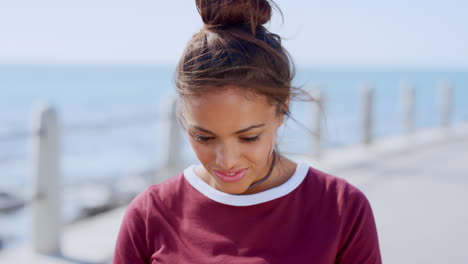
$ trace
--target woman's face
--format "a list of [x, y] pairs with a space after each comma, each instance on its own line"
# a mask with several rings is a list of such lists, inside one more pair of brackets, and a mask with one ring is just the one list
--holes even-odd
[[185, 119], [187, 123], [187, 130], [192, 147], [202, 166], [197, 173], [203, 180], [215, 188], [223, 192], [233, 194], [240, 194], [246, 192], [249, 186], [264, 177], [268, 172], [271, 162], [271, 154], [274, 147], [277, 131], [284, 120], [276, 114], [276, 107], [268, 104], [263, 100], [256, 100], [248, 99], [242, 94], [242, 90], [227, 87], [221, 91], [200, 96], [196, 96], [185, 99], [184, 104]]

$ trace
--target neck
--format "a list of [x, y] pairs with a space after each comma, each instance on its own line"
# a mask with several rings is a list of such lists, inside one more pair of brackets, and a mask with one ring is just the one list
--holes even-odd
[[265, 176], [263, 178], [249, 186], [247, 190], [249, 190], [261, 184], [270, 178], [270, 177], [272, 173], [274, 168], [275, 168], [277, 161], [277, 157], [276, 152], [273, 152], [273, 157], [272, 162], [270, 166], [269, 170]]
[[276, 186], [280, 184], [274, 184], [279, 181], [279, 176], [280, 174], [279, 169], [279, 165], [282, 160], [283, 160], [281, 156], [276, 154], [276, 152], [274, 152], [273, 157], [273, 159], [269, 169], [265, 176], [258, 181], [251, 184], [245, 192], [241, 194], [238, 195], [241, 195], [252, 194], [260, 192]]

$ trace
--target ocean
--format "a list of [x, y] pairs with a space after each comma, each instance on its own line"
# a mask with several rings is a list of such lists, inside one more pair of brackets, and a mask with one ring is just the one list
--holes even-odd
[[[28, 149], [30, 142], [27, 136], [30, 132], [33, 112], [40, 104], [47, 103], [53, 106], [58, 113], [61, 132], [61, 170], [64, 184], [68, 186], [135, 175], [161, 166], [161, 157], [165, 150], [160, 147], [163, 140], [159, 124], [161, 108], [165, 101], [175, 95], [173, 80], [174, 67], [166, 66], [104, 65], [0, 65], [0, 191], [18, 192], [23, 193], [31, 184]], [[403, 83], [410, 83], [415, 87], [416, 99], [415, 126], [420, 129], [438, 126], [438, 115], [437, 90], [442, 81], [450, 81], [454, 87], [453, 123], [468, 121], [468, 70], [381, 69], [299, 68], [294, 84], [306, 90], [320, 86], [326, 97], [325, 106], [323, 110], [325, 148], [333, 148], [359, 143], [359, 126], [360, 92], [363, 85], [369, 85], [375, 89], [374, 137], [384, 137], [401, 133], [400, 89]], [[292, 116], [281, 129], [279, 143], [280, 150], [289, 153], [307, 153], [311, 151], [313, 134], [310, 130], [314, 120], [312, 112], [316, 104], [308, 102], [292, 102]], [[31, 226], [30, 210], [22, 209], [9, 214], [0, 215], [0, 239], [11, 245], [27, 239]], [[70, 205], [75, 198], [70, 193], [65, 199], [63, 210], [66, 218], [71, 219], [77, 206]], [[186, 163], [197, 162], [185, 138], [184, 159]]]
[[[32, 112], [39, 104], [46, 102], [54, 106], [58, 113], [62, 132], [62, 169], [65, 183], [70, 184], [120, 176], [159, 166], [162, 153], [158, 146], [161, 141], [158, 122], [162, 103], [176, 93], [173, 83], [174, 67], [169, 66], [101, 65], [0, 65], [0, 176], [0, 188], [20, 188], [29, 184], [28, 151], [29, 140], [26, 136], [31, 126]], [[378, 69], [298, 68], [294, 84], [306, 90], [321, 85], [327, 99], [323, 110], [325, 147], [330, 148], [353, 144], [359, 142], [359, 122], [360, 90], [365, 83], [375, 88], [375, 136], [380, 137], [402, 133], [399, 96], [402, 83], [408, 82], [415, 86], [416, 94], [416, 128], [423, 128], [438, 126], [437, 88], [444, 81], [450, 81], [454, 88], [454, 101], [453, 122], [468, 121], [468, 70]], [[287, 122], [280, 139], [280, 149], [295, 153], [305, 153], [311, 149], [312, 134], [300, 125], [311, 128], [313, 103], [307, 102], [295, 102], [292, 106], [292, 118]], [[194, 157], [187, 144], [185, 159], [193, 161]]]

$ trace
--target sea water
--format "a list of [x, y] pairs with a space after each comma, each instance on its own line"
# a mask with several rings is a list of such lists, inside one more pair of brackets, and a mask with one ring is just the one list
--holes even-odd
[[[173, 80], [174, 66], [122, 65], [97, 66], [87, 65], [0, 65], [0, 190], [23, 190], [30, 185], [29, 146], [33, 112], [40, 104], [51, 104], [58, 113], [61, 137], [61, 170], [64, 184], [71, 186], [78, 183], [107, 180], [139, 173], [160, 166], [165, 152], [160, 124], [162, 104], [176, 94]], [[416, 95], [415, 110], [415, 124], [417, 129], [421, 129], [438, 126], [438, 87], [446, 80], [454, 86], [453, 122], [468, 121], [468, 70], [420, 69], [364, 69], [314, 68], [298, 67], [294, 85], [307, 90], [320, 86], [325, 96], [325, 102], [321, 114], [323, 121], [323, 135], [326, 149], [358, 143], [360, 136], [360, 124], [361, 88], [366, 85], [375, 88], [374, 137], [382, 137], [400, 134], [402, 130], [400, 94], [402, 85], [408, 83], [414, 86]], [[314, 117], [313, 110], [316, 104], [312, 102], [292, 102], [292, 115], [281, 129], [279, 143], [280, 150], [291, 153], [308, 153], [312, 150]], [[0, 217], [0, 236], [19, 241], [25, 239], [31, 224], [26, 210]], [[197, 162], [185, 138], [183, 159], [188, 163]]]
[[[24, 135], [30, 133], [33, 111], [43, 102], [53, 105], [58, 114], [61, 130], [62, 169], [66, 183], [70, 183], [118, 176], [160, 166], [164, 150], [159, 148], [161, 141], [159, 124], [161, 105], [170, 97], [175, 95], [173, 66], [135, 66], [37, 65], [1, 65], [0, 70], [0, 169], [0, 189], [15, 186], [25, 186], [29, 181], [27, 164], [29, 139]], [[322, 113], [326, 147], [336, 147], [357, 143], [360, 136], [360, 90], [365, 85], [373, 87], [375, 92], [374, 136], [380, 137], [402, 133], [400, 98], [401, 87], [405, 82], [414, 85], [416, 96], [416, 128], [423, 128], [438, 126], [437, 89], [443, 81], [450, 81], [455, 90], [453, 122], [468, 120], [468, 70], [341, 69], [333, 68], [324, 69], [299, 67], [294, 84], [306, 90], [322, 85], [326, 99]], [[280, 148], [288, 152], [307, 153], [312, 147], [313, 113], [314, 102], [297, 102], [292, 105], [292, 117], [286, 123], [280, 138]], [[190, 149], [186, 144], [185, 159], [194, 160]]]

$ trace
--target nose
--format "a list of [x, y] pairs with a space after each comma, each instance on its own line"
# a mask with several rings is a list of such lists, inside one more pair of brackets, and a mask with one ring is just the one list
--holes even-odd
[[219, 144], [216, 149], [216, 164], [221, 168], [225, 170], [227, 170], [235, 168], [237, 162], [238, 162], [239, 157], [238, 148], [234, 145], [236, 144], [229, 144], [223, 143], [225, 144]]

